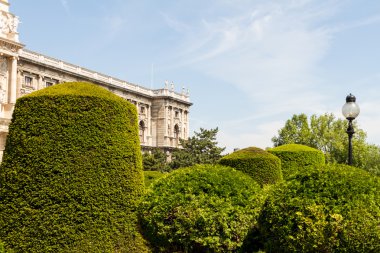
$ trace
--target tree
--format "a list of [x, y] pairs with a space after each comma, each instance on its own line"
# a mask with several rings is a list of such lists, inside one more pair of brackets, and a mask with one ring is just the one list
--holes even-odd
[[218, 128], [208, 130], [206, 129], [200, 128], [200, 132], [194, 132], [194, 136], [186, 140], [181, 138], [180, 143], [182, 148], [176, 149], [172, 154], [172, 160], [169, 165], [172, 169], [176, 169], [182, 167], [186, 167], [191, 166], [197, 164], [214, 164], [222, 157], [221, 153], [225, 150], [225, 147], [222, 148], [217, 146], [216, 136], [218, 132]]
[[363, 164], [361, 167], [376, 175], [380, 176], [380, 147], [376, 145], [371, 144], [366, 146], [364, 152], [362, 152], [362, 156], [366, 159], [362, 159], [364, 163]]
[[275, 147], [281, 145], [294, 143], [297, 144], [309, 145], [310, 141], [310, 135], [311, 133], [307, 117], [304, 113], [299, 115], [293, 115], [292, 119], [286, 121], [286, 123], [284, 127], [278, 131], [279, 136], [271, 138], [273, 143]]
[[[323, 151], [325, 155], [327, 163], [346, 163], [348, 155], [348, 138], [345, 129], [347, 129], [348, 124], [346, 120], [340, 119], [336, 119], [334, 114], [326, 114], [318, 116], [316, 115], [312, 115], [309, 120], [305, 114], [293, 115], [292, 118], [286, 121], [285, 126], [278, 131], [278, 136], [273, 137], [272, 140], [274, 146], [279, 146], [285, 144], [289, 144], [293, 143], [306, 145]], [[354, 122], [355, 133], [353, 137], [353, 144], [354, 158], [353, 165], [360, 168], [363, 168], [376, 174], [380, 174], [380, 148], [375, 145], [371, 145], [366, 142], [366, 133], [357, 126], [356, 122]]]
[[162, 150], [158, 148], [153, 148], [155, 149], [152, 149], [151, 153], [144, 153], [142, 157], [143, 159], [143, 167], [145, 171], [157, 171], [164, 172], [169, 170], [169, 167], [167, 163], [167, 155]]

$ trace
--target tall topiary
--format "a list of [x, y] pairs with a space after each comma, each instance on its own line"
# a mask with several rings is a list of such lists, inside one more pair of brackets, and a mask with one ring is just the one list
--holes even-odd
[[281, 159], [281, 166], [284, 179], [289, 178], [293, 174], [297, 172], [301, 168], [306, 166], [317, 165], [321, 165], [325, 164], [325, 158], [323, 152], [317, 149], [309, 147], [304, 145], [298, 144], [286, 144], [280, 146], [269, 149], [267, 151], [273, 154]]
[[41, 90], [25, 96], [17, 100], [6, 144], [3, 162], [0, 168], [0, 193], [2, 205], [0, 207], [0, 238], [11, 248], [18, 252], [144, 252], [145, 248], [137, 230], [135, 209], [138, 201], [144, 190], [142, 164], [138, 135], [137, 114], [135, 107], [123, 99], [100, 87], [89, 83], [64, 83]]
[[277, 185], [266, 201], [259, 219], [259, 225], [263, 236], [266, 240], [266, 252], [380, 252], [380, 178], [372, 175], [365, 171], [352, 167], [341, 165], [320, 165], [314, 168], [305, 168], [281, 184]]
[[168, 252], [236, 252], [243, 244], [246, 237], [251, 230], [256, 228], [257, 220], [264, 198], [263, 191], [255, 181], [247, 175], [232, 168], [219, 165], [198, 165], [189, 168], [179, 169], [171, 173], [152, 184], [140, 207], [140, 216], [143, 230], [153, 245], [157, 247], [157, 251]]
[[261, 185], [268, 184], [272, 184], [278, 182], [282, 180], [281, 163], [280, 159], [273, 155], [259, 148], [253, 147], [242, 149], [225, 156], [218, 162], [223, 165], [232, 167], [244, 172], [252, 177], [256, 181]]

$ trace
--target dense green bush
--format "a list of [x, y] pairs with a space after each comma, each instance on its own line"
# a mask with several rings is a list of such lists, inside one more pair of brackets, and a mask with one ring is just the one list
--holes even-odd
[[15, 108], [9, 130], [3, 161], [0, 168], [0, 193], [2, 204], [0, 208], [0, 238], [11, 248], [18, 252], [144, 252], [143, 241], [137, 230], [137, 215], [134, 211], [144, 190], [141, 155], [139, 143], [136, 108], [125, 100], [98, 86], [87, 83], [64, 83], [44, 89], [18, 99]]
[[280, 159], [273, 155], [259, 148], [253, 147], [243, 149], [239, 150], [231, 154], [224, 156], [219, 162], [220, 164], [233, 167], [249, 175], [256, 181], [261, 185], [268, 184], [272, 184], [278, 182], [282, 180], [281, 163]]
[[140, 216], [143, 230], [153, 245], [157, 247], [159, 251], [168, 252], [184, 251], [189, 252], [224, 252], [236, 250], [243, 245], [243, 241], [249, 232], [256, 227], [256, 220], [258, 216], [264, 199], [259, 185], [247, 175], [232, 168], [219, 165], [198, 165], [196, 166], [177, 170], [155, 182], [140, 206]]
[[315, 168], [305, 168], [285, 182], [276, 186], [274, 190], [267, 199], [259, 219], [259, 225], [266, 242], [266, 248], [268, 252], [380, 252], [380, 178], [372, 175], [360, 169], [342, 165], [321, 165]]
[[153, 148], [150, 152], [146, 152], [142, 154], [143, 167], [144, 171], [154, 171], [165, 172], [170, 171], [170, 168], [167, 162], [167, 156], [165, 152], [159, 148]]
[[164, 173], [157, 171], [144, 171], [144, 179], [145, 185], [146, 187], [150, 186], [153, 182], [162, 177], [166, 175], [168, 173]]
[[319, 150], [303, 145], [297, 144], [286, 144], [284, 145], [269, 149], [268, 151], [281, 159], [281, 165], [283, 176], [285, 179], [289, 177], [296, 172], [301, 168], [305, 166], [316, 165], [320, 165], [325, 164], [325, 158], [323, 152]]

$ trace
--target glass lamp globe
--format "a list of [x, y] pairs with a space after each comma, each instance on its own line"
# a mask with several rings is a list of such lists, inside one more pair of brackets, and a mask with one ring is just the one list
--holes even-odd
[[349, 94], [346, 98], [346, 102], [343, 106], [342, 109], [342, 113], [346, 119], [351, 120], [355, 119], [359, 114], [360, 113], [360, 109], [358, 105], [356, 103], [356, 97], [351, 94]]

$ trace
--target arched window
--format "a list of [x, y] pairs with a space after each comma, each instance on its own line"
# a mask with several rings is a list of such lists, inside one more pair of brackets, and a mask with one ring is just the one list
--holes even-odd
[[174, 127], [174, 133], [175, 145], [177, 146], [179, 142], [179, 132], [180, 134], [179, 126], [176, 124]]
[[144, 143], [145, 141], [145, 125], [144, 121], [140, 121], [139, 124], [139, 131], [140, 143]]

